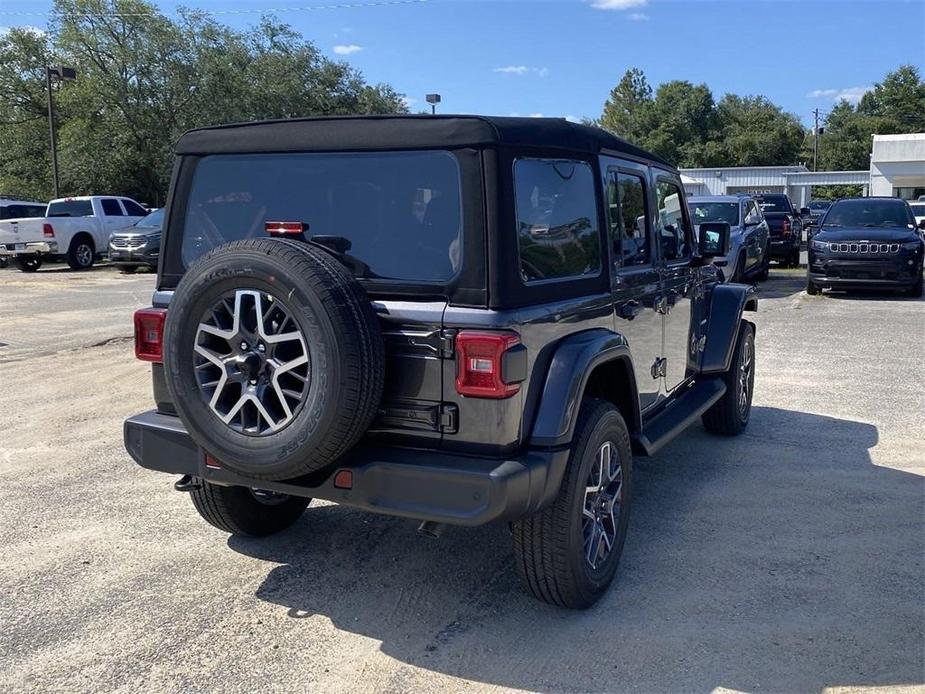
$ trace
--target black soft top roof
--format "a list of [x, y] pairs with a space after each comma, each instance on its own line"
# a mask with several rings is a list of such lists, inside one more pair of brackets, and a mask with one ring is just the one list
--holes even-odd
[[650, 160], [671, 168], [667, 162], [601, 129], [571, 122], [564, 119], [454, 115], [391, 115], [387, 116], [344, 116], [290, 119], [213, 126], [189, 131], [182, 136], [175, 147], [178, 154], [195, 155], [231, 153], [334, 151], [370, 151], [400, 149], [426, 149], [494, 145], [533, 146], [596, 154], [604, 149]]

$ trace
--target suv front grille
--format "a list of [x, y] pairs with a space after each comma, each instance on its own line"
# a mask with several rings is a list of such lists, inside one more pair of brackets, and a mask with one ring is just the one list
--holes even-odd
[[133, 248], [143, 246], [145, 242], [144, 238], [131, 238], [133, 237], [125, 238], [113, 237], [110, 242], [113, 247], [120, 248]]
[[897, 253], [900, 247], [898, 243], [889, 244], [885, 243], [834, 243], [829, 243], [829, 250], [833, 252], [857, 254], [876, 254]]

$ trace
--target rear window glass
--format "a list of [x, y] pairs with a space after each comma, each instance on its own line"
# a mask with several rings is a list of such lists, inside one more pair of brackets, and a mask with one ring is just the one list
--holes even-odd
[[187, 266], [213, 247], [235, 240], [265, 236], [266, 221], [298, 221], [307, 225], [307, 237], [340, 237], [317, 240], [329, 247], [349, 245], [345, 256], [359, 277], [442, 283], [456, 275], [461, 261], [462, 211], [459, 168], [455, 157], [447, 152], [393, 152], [379, 153], [216, 155], [205, 157], [198, 163], [189, 195], [182, 242], [182, 260]]
[[855, 226], [878, 227], [905, 226], [913, 224], [913, 220], [909, 216], [907, 205], [901, 200], [880, 200], [869, 198], [867, 199], [843, 200], [835, 203], [829, 210], [824, 220], [824, 226]]
[[787, 197], [782, 195], [778, 196], [771, 196], [770, 195], [759, 198], [759, 204], [763, 212], [772, 212], [770, 213], [781, 212], [788, 213], [792, 210]]
[[90, 200], [64, 200], [50, 203], [47, 212], [47, 217], [84, 217], [93, 216], [93, 212], [92, 205]]
[[514, 166], [518, 241], [522, 278], [525, 282], [600, 274], [601, 255], [593, 171], [587, 163], [572, 160], [518, 159]]

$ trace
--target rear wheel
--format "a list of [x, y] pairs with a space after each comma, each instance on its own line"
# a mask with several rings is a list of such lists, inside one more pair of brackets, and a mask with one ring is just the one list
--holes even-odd
[[22, 272], [29, 273], [36, 272], [42, 265], [42, 258], [39, 256], [32, 256], [28, 257], [18, 257], [16, 261], [17, 265]]
[[754, 344], [754, 329], [751, 323], [742, 320], [732, 365], [722, 376], [727, 391], [702, 417], [703, 424], [707, 430], [713, 433], [725, 435], [736, 435], [745, 429], [750, 419], [755, 371]]
[[545, 509], [513, 524], [515, 562], [521, 578], [534, 596], [548, 603], [569, 608], [586, 608], [595, 603], [608, 588], [616, 572], [625, 538], [629, 515], [632, 462], [629, 434], [621, 414], [611, 403], [596, 399], [588, 399], [581, 405], [567, 468], [555, 501]]
[[202, 481], [202, 486], [190, 492], [194, 506], [199, 514], [214, 527], [234, 535], [258, 537], [272, 534], [287, 528], [297, 521], [311, 501], [309, 498], [298, 497], [242, 487], [229, 487], [217, 485]]
[[71, 242], [67, 255], [67, 262], [71, 269], [78, 270], [87, 269], [93, 265], [95, 258], [95, 252], [92, 240], [88, 237], [84, 235], [78, 235]]

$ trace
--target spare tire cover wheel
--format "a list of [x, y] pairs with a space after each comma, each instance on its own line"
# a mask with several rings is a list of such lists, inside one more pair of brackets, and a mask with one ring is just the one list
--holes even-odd
[[326, 467], [353, 446], [371, 424], [381, 398], [384, 370], [383, 346], [378, 320], [361, 286], [340, 262], [326, 251], [304, 243], [274, 239], [254, 239], [221, 245], [198, 260], [180, 281], [169, 308], [164, 340], [165, 375], [177, 412], [195, 442], [228, 469], [259, 479], [289, 479]]

